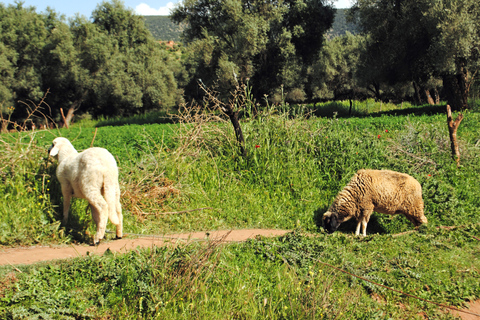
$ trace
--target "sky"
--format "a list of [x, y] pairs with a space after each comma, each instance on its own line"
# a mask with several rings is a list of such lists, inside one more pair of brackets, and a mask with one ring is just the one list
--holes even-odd
[[[19, 0], [24, 2], [24, 7], [34, 6], [37, 12], [44, 12], [47, 7], [53, 8], [57, 13], [64, 14], [67, 18], [72, 17], [77, 13], [89, 18], [99, 3], [103, 2], [103, 0], [82, 0], [76, 1], [54, 0]], [[169, 15], [171, 10], [179, 0], [123, 0], [125, 6], [132, 9], [139, 15]], [[333, 0], [335, 8], [350, 8], [353, 0]], [[16, 0], [0, 0], [0, 2], [6, 5], [13, 4], [14, 6]]]

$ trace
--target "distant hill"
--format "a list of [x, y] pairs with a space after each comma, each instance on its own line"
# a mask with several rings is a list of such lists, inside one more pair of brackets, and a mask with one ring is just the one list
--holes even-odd
[[156, 40], [168, 41], [172, 40], [176, 42], [180, 42], [180, 36], [183, 30], [183, 27], [178, 25], [171, 21], [170, 16], [144, 16], [146, 26], [150, 31]]
[[345, 35], [347, 31], [353, 34], [359, 33], [359, 27], [353, 23], [347, 22], [347, 13], [349, 9], [336, 9], [336, 13], [332, 28], [328, 30], [326, 36], [328, 40], [334, 37], [339, 36]]
[[[183, 26], [181, 24], [180, 26], [172, 22], [169, 16], [144, 16], [146, 25], [156, 40], [168, 41], [172, 40], [176, 42], [180, 42], [180, 35], [183, 30]], [[353, 34], [358, 33], [358, 27], [354, 24], [346, 22], [346, 14], [348, 9], [336, 9], [336, 14], [332, 28], [327, 33], [327, 39], [330, 39], [334, 37], [344, 35], [348, 31]]]

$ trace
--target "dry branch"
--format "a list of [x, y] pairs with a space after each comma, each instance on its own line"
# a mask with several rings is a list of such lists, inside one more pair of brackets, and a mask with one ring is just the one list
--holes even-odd
[[99, 128], [95, 128], [94, 136], [93, 136], [90, 147], [93, 147], [94, 141], [96, 137], [98, 129]]
[[244, 107], [247, 99], [244, 94], [245, 90], [245, 86], [237, 85], [235, 90], [231, 93], [231, 97], [227, 103], [225, 103], [218, 98], [218, 93], [212, 89], [206, 87], [203, 83], [199, 83], [200, 87], [204, 92], [205, 96], [204, 100], [208, 105], [208, 103], [212, 104], [214, 109], [218, 109], [228, 116], [233, 126], [237, 141], [238, 141], [240, 149], [240, 154], [244, 157], [247, 155], [245, 145], [245, 141], [241, 127], [239, 121], [239, 113], [241, 108]]
[[453, 119], [450, 105], [447, 105], [447, 124], [448, 126], [451, 145], [452, 156], [456, 163], [458, 168], [460, 165], [460, 153], [457, 138], [457, 130], [460, 124], [463, 119], [463, 114], [460, 113], [456, 119], [454, 121]]
[[196, 211], [209, 210], [213, 210], [213, 208], [209, 207], [203, 207], [205, 208], [200, 208], [188, 210], [172, 212], [164, 212], [152, 213], [142, 212], [142, 215], [162, 215], [175, 214], [186, 213]]

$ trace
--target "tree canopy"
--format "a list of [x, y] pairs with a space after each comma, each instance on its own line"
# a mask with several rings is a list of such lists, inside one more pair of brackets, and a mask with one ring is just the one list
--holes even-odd
[[287, 91], [298, 91], [302, 92], [296, 99], [303, 100], [308, 63], [312, 62], [320, 50], [324, 42], [323, 34], [332, 26], [334, 13], [333, 8], [324, 0], [288, 0], [282, 1], [236, 0], [217, 1], [211, 0], [185, 0], [172, 12], [172, 19], [178, 23], [187, 23], [183, 34], [184, 39], [195, 54], [190, 56], [190, 64], [195, 68], [195, 73], [190, 84], [191, 92], [195, 92], [194, 88], [199, 78], [209, 85], [217, 84], [221, 91], [228, 92], [239, 81], [249, 79], [256, 96], [273, 95], [283, 87]]
[[480, 24], [479, 7], [476, 0], [408, 0], [404, 1], [394, 0], [357, 0], [353, 10], [357, 13], [362, 30], [368, 35], [367, 48], [359, 66], [364, 81], [373, 83], [377, 86], [381, 83], [391, 84], [408, 81], [425, 88], [429, 86], [434, 78], [442, 78], [447, 101], [456, 109], [463, 109], [467, 108], [468, 91], [474, 74], [478, 71]]
[[20, 2], [7, 6], [0, 3], [0, 106], [2, 118], [6, 114], [13, 119], [22, 119], [27, 113], [24, 104], [29, 101], [38, 102], [49, 92], [45, 102], [51, 107], [48, 111], [52, 117], [58, 120], [60, 109], [100, 116], [130, 115], [179, 105], [183, 101], [202, 97], [199, 82], [222, 93], [224, 99], [241, 83], [249, 83], [252, 95], [258, 101], [297, 103], [329, 99], [361, 98], [372, 95], [379, 99], [414, 99], [419, 103], [438, 103], [440, 96], [456, 110], [468, 108], [468, 98], [480, 68], [480, 6], [473, 0], [357, 0], [349, 15], [351, 23], [359, 27], [360, 34], [329, 37], [335, 12], [328, 0], [182, 0], [172, 14], [171, 19], [182, 26], [184, 44], [171, 49], [153, 38], [142, 17], [136, 15], [119, 0], [109, 0], [98, 5], [89, 19], [80, 15], [68, 19], [50, 9], [40, 13]]
[[8, 6], [0, 5], [0, 104], [2, 112], [11, 113], [13, 108], [13, 118], [20, 118], [26, 113], [21, 104], [27, 101], [39, 101], [48, 90], [49, 94], [45, 101], [51, 107], [50, 116], [56, 117], [60, 108], [78, 110], [96, 115], [126, 115], [175, 105], [181, 98], [173, 70], [180, 69], [177, 56], [155, 41], [145, 26], [143, 18], [135, 14], [118, 0], [100, 3], [92, 15], [92, 21], [78, 15], [67, 23], [63, 17], [49, 9], [43, 13], [36, 13], [34, 7], [25, 8], [22, 3]]

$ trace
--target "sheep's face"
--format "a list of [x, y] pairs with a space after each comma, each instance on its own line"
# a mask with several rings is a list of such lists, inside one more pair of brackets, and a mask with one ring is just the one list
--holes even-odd
[[58, 155], [59, 151], [58, 147], [55, 146], [55, 139], [52, 144], [48, 150], [50, 156], [54, 157]]
[[328, 233], [332, 233], [337, 230], [341, 222], [340, 223], [336, 215], [336, 214], [329, 211], [328, 211], [324, 214], [323, 219], [323, 226]]
[[67, 150], [71, 149], [75, 151], [74, 147], [71, 144], [68, 139], [62, 137], [58, 137], [53, 140], [52, 144], [48, 150], [50, 156], [55, 157], [59, 155], [60, 150]]

